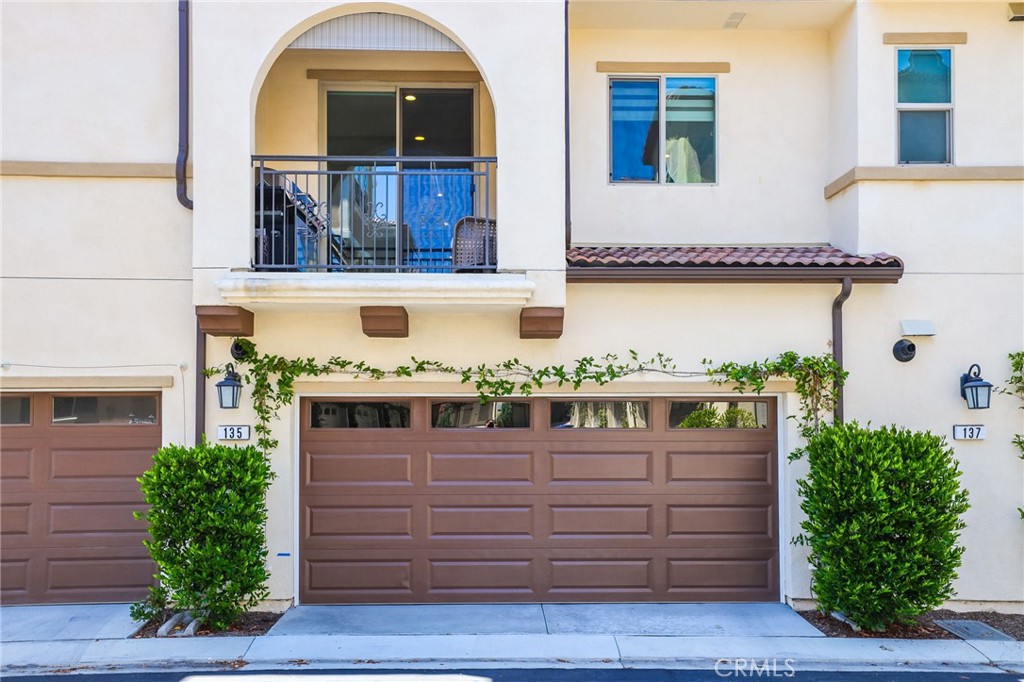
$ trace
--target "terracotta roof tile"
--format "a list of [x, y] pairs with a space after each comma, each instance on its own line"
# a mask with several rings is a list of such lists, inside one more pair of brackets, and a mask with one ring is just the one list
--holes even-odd
[[605, 267], [665, 267], [669, 268], [688, 267], [723, 267], [751, 269], [818, 266], [825, 268], [831, 267], [902, 268], [903, 264], [899, 258], [885, 253], [862, 255], [849, 254], [831, 246], [614, 246], [610, 247], [576, 246], [567, 250], [567, 263], [570, 268]]

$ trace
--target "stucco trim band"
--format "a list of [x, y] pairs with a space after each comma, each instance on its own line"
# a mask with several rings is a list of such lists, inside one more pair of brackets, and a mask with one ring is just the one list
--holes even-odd
[[321, 273], [293, 274], [238, 272], [219, 280], [217, 286], [222, 297], [227, 302], [248, 307], [270, 307], [283, 304], [372, 305], [436, 305], [453, 306], [476, 305], [524, 307], [533, 295], [536, 284], [524, 274], [507, 273], [489, 274], [372, 274], [342, 273], [325, 275]]
[[170, 375], [130, 376], [93, 375], [94, 376], [5, 376], [0, 381], [0, 387], [4, 390], [28, 390], [43, 389], [47, 390], [78, 389], [148, 389], [171, 388], [174, 383], [174, 377]]
[[647, 284], [678, 283], [727, 283], [750, 284], [807, 283], [837, 283], [848, 277], [855, 283], [896, 284], [903, 275], [903, 268], [889, 267], [884, 268], [816, 266], [779, 266], [739, 267], [732, 266], [658, 267], [591, 267], [569, 267], [566, 272], [566, 282], [571, 284], [612, 283], [620, 284], [629, 283]]
[[306, 72], [308, 80], [339, 81], [345, 82], [366, 81], [399, 82], [437, 82], [476, 83], [482, 81], [481, 75], [475, 71], [413, 71], [405, 70], [401, 71], [391, 70], [332, 70], [310, 69]]
[[666, 73], [730, 73], [732, 65], [728, 62], [624, 62], [598, 61], [595, 66], [598, 73], [655, 73], [659, 74]]
[[[175, 178], [175, 165], [171, 163], [100, 162], [29, 161], [7, 161], [0, 161], [0, 175], [5, 176], [70, 177], [123, 178]], [[189, 167], [186, 174], [191, 178], [192, 172]]]
[[967, 44], [967, 32], [890, 32], [883, 34], [883, 44], [890, 45], [944, 45]]
[[880, 167], [862, 166], [854, 167], [826, 186], [824, 190], [824, 199], [829, 199], [858, 182], [871, 181], [1024, 181], [1024, 166], [932, 166], [900, 165], [902, 166]]

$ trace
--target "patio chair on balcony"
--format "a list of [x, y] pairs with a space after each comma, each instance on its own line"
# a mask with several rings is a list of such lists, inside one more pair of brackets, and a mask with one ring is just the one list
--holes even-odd
[[452, 272], [496, 272], [496, 220], [471, 216], [460, 218], [454, 228], [452, 243]]

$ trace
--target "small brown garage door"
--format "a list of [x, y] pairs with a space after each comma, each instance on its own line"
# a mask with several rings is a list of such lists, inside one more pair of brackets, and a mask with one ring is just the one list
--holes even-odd
[[765, 399], [724, 402], [640, 398], [628, 400], [536, 400], [495, 403], [421, 398], [359, 401], [328, 399], [304, 399], [300, 470], [300, 600], [305, 603], [346, 603], [600, 601], [776, 601], [779, 596], [776, 411], [774, 401]]
[[0, 480], [2, 543], [0, 550], [0, 585], [4, 604], [105, 602], [130, 601], [145, 595], [155, 570], [142, 543], [146, 536], [146, 523], [133, 519], [133, 512], [144, 509], [137, 477], [151, 466], [153, 453], [161, 446], [158, 395], [96, 394], [2, 395], [2, 433]]

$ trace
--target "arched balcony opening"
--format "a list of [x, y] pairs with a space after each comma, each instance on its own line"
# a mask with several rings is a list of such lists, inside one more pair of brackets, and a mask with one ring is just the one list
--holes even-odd
[[497, 268], [495, 119], [492, 98], [474, 61], [447, 35], [416, 19], [401, 15], [376, 12], [346, 15], [316, 25], [295, 39], [273, 63], [259, 93], [256, 109], [254, 172], [253, 268], [258, 271], [305, 272], [494, 272]]

